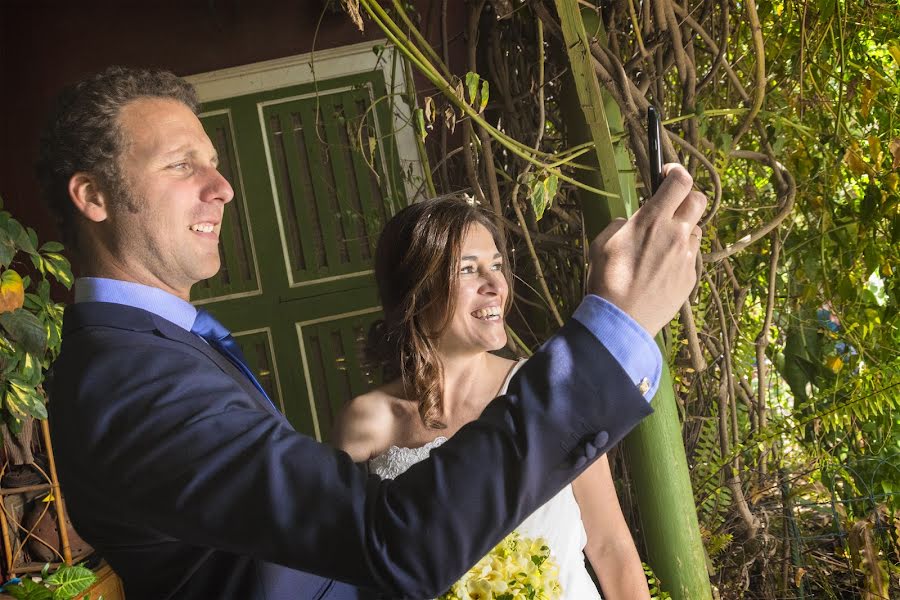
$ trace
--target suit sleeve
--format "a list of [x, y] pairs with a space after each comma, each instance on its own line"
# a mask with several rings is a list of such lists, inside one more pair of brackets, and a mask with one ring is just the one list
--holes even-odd
[[508, 394], [493, 401], [480, 419], [467, 425], [427, 459], [393, 481], [368, 475], [345, 454], [294, 431], [287, 423], [258, 408], [246, 392], [202, 354], [185, 345], [149, 335], [153, 343], [119, 348], [110, 338], [68, 358], [67, 373], [77, 373], [67, 385], [74, 385], [64, 406], [56, 405], [54, 419], [67, 421], [66, 427], [54, 432], [54, 442], [84, 485], [116, 493], [122, 516], [184, 542], [250, 556], [380, 591], [390, 597], [429, 598], [440, 594], [505, 535], [624, 436], [651, 409], [616, 360], [585, 327], [573, 319], [538, 351], [511, 381]]

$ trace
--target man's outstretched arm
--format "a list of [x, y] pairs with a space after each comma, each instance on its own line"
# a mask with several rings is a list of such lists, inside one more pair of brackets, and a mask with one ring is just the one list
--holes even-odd
[[[199, 352], [156, 337], [151, 345], [135, 349], [128, 337], [116, 348], [117, 335], [108, 332], [66, 359], [66, 402], [56, 402], [56, 420], [69, 422], [56, 446], [65, 447], [68, 480], [82, 490], [81, 505], [94, 493], [113, 487], [123, 521], [143, 524], [182, 542], [249, 556], [376, 589], [395, 597], [435, 597], [525, 517], [586, 468], [651, 410], [629, 374], [587, 324], [572, 320], [544, 346], [511, 381], [509, 394], [491, 403], [480, 420], [466, 426], [446, 444], [393, 482], [368, 476], [344, 454], [300, 434], [263, 411]], [[687, 228], [674, 218], [688, 197], [689, 177], [679, 204], [667, 196], [665, 182], [658, 195], [668, 202], [656, 212], [648, 211], [634, 224], [617, 225], [605, 238], [592, 244], [591, 291], [613, 303], [652, 335], [673, 315], [693, 286], [692, 267], [696, 250]], [[649, 309], [640, 303], [641, 293], [630, 289], [628, 281], [637, 286], [653, 280], [655, 294]], [[673, 277], [652, 274], [660, 269], [671, 269]], [[681, 188], [672, 185], [667, 193], [675, 197]], [[644, 251], [628, 249], [640, 240]]]

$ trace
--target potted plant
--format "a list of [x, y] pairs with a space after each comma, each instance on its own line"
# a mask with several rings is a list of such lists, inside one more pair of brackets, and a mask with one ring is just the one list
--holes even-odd
[[[60, 537], [58, 523], [52, 517], [64, 514], [58, 501], [58, 483], [53, 472], [45, 420], [47, 416], [46, 399], [42, 384], [47, 369], [60, 351], [63, 305], [50, 298], [53, 281], [69, 289], [74, 281], [69, 262], [61, 253], [63, 246], [57, 242], [39, 244], [35, 230], [23, 226], [4, 209], [0, 198], [0, 433], [3, 443], [3, 454], [0, 463], [0, 495], [4, 504], [1, 518], [6, 575], [40, 571], [42, 563], [71, 561], [70, 552], [58, 538], [63, 537], [74, 547], [78, 536], [68, 526]], [[52, 535], [36, 536], [33, 531], [40, 528], [45, 531], [52, 530]], [[25, 545], [35, 547], [34, 558], [27, 555]], [[28, 528], [23, 525], [30, 518], [31, 523]]]
[[[39, 576], [18, 578], [5, 584], [2, 589], [7, 594], [18, 600], [70, 600], [76, 598], [88, 598], [82, 595], [96, 581], [96, 577], [90, 569], [80, 565], [61, 565], [54, 573], [50, 573], [50, 565], [46, 564]], [[102, 594], [97, 600], [103, 600]]]
[[[2, 431], [8, 458], [19, 465], [33, 462], [28, 441], [30, 418], [46, 419], [46, 400], [41, 387], [44, 371], [55, 358], [60, 349], [63, 305], [53, 302], [50, 297], [51, 279], [71, 289], [73, 278], [69, 262], [60, 252], [64, 248], [59, 242], [48, 242], [40, 246], [34, 229], [24, 227], [4, 209], [0, 198], [0, 329], [0, 389], [3, 393], [2, 412]], [[29, 259], [34, 269], [34, 281], [30, 275], [21, 276], [15, 267], [26, 266], [25, 259]]]

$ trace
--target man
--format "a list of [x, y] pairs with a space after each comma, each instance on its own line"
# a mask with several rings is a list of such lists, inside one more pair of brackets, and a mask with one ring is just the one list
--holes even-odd
[[233, 189], [218, 172], [216, 152], [196, 116], [197, 102], [191, 87], [171, 73], [112, 68], [78, 84], [62, 96], [43, 136], [39, 175], [80, 268], [75, 300], [65, 313], [62, 353], [55, 365], [49, 407], [58, 467], [70, 513], [80, 534], [106, 558], [123, 579], [129, 600], [156, 598], [431, 598], [441, 593], [509, 531], [616, 443], [647, 413], [662, 363], [651, 337], [673, 316], [695, 283], [694, 261], [700, 245], [697, 224], [707, 202], [682, 168], [671, 166], [659, 194], [631, 220], [617, 222], [591, 244], [590, 292], [573, 319], [522, 368], [502, 397], [425, 461], [394, 481], [378, 481], [344, 454], [297, 433], [269, 401], [229, 345], [227, 331], [188, 303], [191, 286], [219, 270], [218, 231]]

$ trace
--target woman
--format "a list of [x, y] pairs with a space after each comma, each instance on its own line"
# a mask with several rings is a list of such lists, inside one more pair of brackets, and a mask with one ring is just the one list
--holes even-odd
[[[371, 471], [389, 479], [397, 476], [478, 416], [493, 398], [503, 393], [513, 372], [522, 364], [491, 353], [507, 344], [504, 317], [509, 305], [509, 271], [494, 224], [484, 213], [461, 198], [443, 197], [414, 204], [400, 211], [384, 228], [377, 246], [375, 272], [385, 318], [370, 334], [369, 353], [386, 363], [397, 378], [371, 392], [353, 399], [343, 414], [336, 430], [336, 444], [359, 462], [368, 461]], [[560, 582], [565, 600], [588, 600], [600, 597], [583, 564], [586, 554], [608, 599], [650, 598], [648, 588], [637, 551], [621, 512], [605, 455], [516, 528], [524, 536], [545, 538], [560, 568]]]

